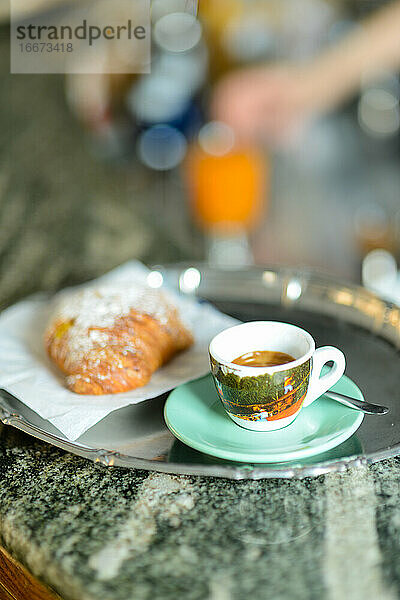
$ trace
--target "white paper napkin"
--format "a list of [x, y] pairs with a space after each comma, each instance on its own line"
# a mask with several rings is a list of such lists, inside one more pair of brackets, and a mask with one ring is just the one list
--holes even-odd
[[[44, 350], [43, 333], [53, 307], [52, 303], [42, 296], [34, 296], [18, 303], [4, 311], [0, 316], [0, 388], [6, 389], [42, 417], [48, 420], [70, 440], [74, 440], [114, 410], [155, 397], [181, 384], [206, 374], [209, 370], [208, 355], [208, 345], [213, 336], [224, 329], [237, 323], [235, 319], [224, 315], [208, 304], [198, 302], [195, 298], [183, 296], [168, 290], [186, 323], [190, 326], [195, 338], [194, 345], [154, 373], [149, 383], [145, 386], [129, 392], [99, 396], [75, 394], [66, 388], [62, 378], [50, 362]], [[133, 261], [121, 266], [87, 285], [125, 281], [145, 283], [149, 270], [140, 263]]]

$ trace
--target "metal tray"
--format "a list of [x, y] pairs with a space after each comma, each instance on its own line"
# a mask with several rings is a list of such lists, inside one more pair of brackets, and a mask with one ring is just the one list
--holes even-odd
[[384, 301], [361, 287], [338, 281], [311, 271], [286, 268], [256, 267], [244, 270], [221, 270], [195, 265], [201, 276], [199, 285], [193, 289], [188, 283], [198, 283], [199, 278], [187, 276], [188, 264], [160, 269], [167, 284], [211, 302], [223, 311], [243, 320], [279, 320], [297, 324], [311, 332], [318, 345], [333, 344], [344, 350], [347, 358], [347, 373], [363, 389], [367, 400], [389, 406], [390, 410], [386, 416], [366, 416], [360, 429], [346, 442], [327, 453], [302, 461], [273, 464], [252, 464], [232, 463], [201, 454], [174, 439], [164, 424], [162, 413], [166, 396], [161, 397], [116, 411], [88, 431], [76, 442], [69, 442], [50, 424], [6, 392], [0, 390], [0, 419], [4, 425], [11, 425], [39, 439], [76, 454], [107, 466], [118, 466], [181, 474], [205, 475], [239, 479], [281, 478], [315, 476], [332, 471], [344, 470], [350, 466], [374, 462], [400, 454], [400, 399], [398, 390], [400, 379], [400, 307]]

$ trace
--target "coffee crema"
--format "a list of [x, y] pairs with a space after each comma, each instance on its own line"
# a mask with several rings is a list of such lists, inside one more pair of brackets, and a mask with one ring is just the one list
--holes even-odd
[[265, 350], [263, 351], [254, 351], [243, 354], [232, 361], [235, 364], [243, 366], [260, 367], [279, 366], [293, 361], [296, 359], [289, 354], [282, 352]]

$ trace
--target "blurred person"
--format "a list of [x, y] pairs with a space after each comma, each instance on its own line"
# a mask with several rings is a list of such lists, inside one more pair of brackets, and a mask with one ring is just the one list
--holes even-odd
[[323, 51], [319, 56], [307, 63], [281, 63], [236, 71], [227, 76], [217, 85], [211, 104], [213, 117], [232, 126], [239, 140], [263, 140], [273, 146], [286, 146], [294, 140], [311, 117], [331, 111], [357, 91], [361, 84], [372, 80], [384, 71], [397, 71], [400, 67], [400, 0], [396, 0], [375, 13], [338, 43]]

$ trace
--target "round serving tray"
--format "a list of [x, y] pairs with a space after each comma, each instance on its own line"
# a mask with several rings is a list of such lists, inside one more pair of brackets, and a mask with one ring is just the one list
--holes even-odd
[[[50, 444], [108, 466], [112, 465], [171, 473], [216, 476], [237, 479], [254, 479], [274, 477], [298, 477], [315, 476], [332, 471], [344, 470], [350, 466], [374, 462], [400, 454], [400, 400], [398, 393], [400, 378], [400, 308], [381, 299], [363, 288], [303, 269], [260, 267], [232, 270], [215, 269], [198, 265], [181, 265], [156, 269], [162, 272], [166, 284], [210, 302], [223, 311], [242, 320], [278, 320], [296, 324], [310, 331], [318, 345], [336, 345], [345, 352], [347, 360], [346, 372], [362, 389], [367, 400], [389, 406], [389, 414], [382, 416], [366, 416], [359, 430], [347, 441], [330, 452], [303, 461], [269, 464], [254, 464], [232, 463], [207, 456], [187, 447], [173, 438], [163, 421], [163, 408], [166, 396], [161, 397], [115, 411], [86, 433], [76, 442], [69, 442], [50, 424], [6, 392], [0, 391], [0, 420]], [[5, 427], [1, 435], [7, 435]]]

